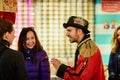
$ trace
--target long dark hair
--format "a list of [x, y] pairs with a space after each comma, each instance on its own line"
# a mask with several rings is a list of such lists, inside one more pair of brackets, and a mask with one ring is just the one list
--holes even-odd
[[34, 55], [38, 52], [43, 50], [42, 44], [41, 46], [39, 39], [38, 41], [38, 39], [37, 35], [33, 28], [30, 27], [26, 28], [22, 28], [22, 30], [19, 37], [18, 42], [18, 50], [22, 52], [23, 54], [26, 49], [24, 45], [26, 41], [27, 34], [30, 30], [31, 31], [33, 32], [35, 37], [36, 43], [33, 49], [34, 51], [33, 55]]

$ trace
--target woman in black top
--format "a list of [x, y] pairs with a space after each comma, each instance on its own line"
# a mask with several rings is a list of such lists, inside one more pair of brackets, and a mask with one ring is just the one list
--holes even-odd
[[112, 39], [112, 49], [110, 55], [109, 63], [108, 67], [108, 71], [109, 75], [108, 80], [120, 80], [120, 26], [119, 26], [115, 29]]
[[6, 20], [0, 19], [0, 80], [28, 80], [28, 76], [25, 65], [24, 58], [21, 52], [19, 52], [9, 48], [9, 47], [12, 43], [15, 36], [14, 37], [15, 30], [14, 32], [13, 24], [10, 22]]

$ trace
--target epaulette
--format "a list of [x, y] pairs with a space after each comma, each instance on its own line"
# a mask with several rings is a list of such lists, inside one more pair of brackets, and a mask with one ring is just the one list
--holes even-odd
[[80, 46], [79, 51], [80, 55], [82, 55], [84, 57], [89, 57], [95, 54], [98, 48], [96, 44], [90, 39], [86, 40], [81, 42], [83, 43], [80, 45], [78, 46]]

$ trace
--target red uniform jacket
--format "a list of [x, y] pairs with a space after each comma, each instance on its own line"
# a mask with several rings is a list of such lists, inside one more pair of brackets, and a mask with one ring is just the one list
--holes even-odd
[[65, 79], [66, 80], [105, 80], [103, 65], [101, 56], [100, 51], [99, 49], [93, 41], [89, 38], [88, 38], [84, 40], [78, 45], [79, 51], [78, 59], [76, 65], [76, 69], [75, 66], [73, 67], [68, 66], [64, 64], [61, 64], [58, 69], [57, 72], [56, 76], [57, 74], [57, 76]]

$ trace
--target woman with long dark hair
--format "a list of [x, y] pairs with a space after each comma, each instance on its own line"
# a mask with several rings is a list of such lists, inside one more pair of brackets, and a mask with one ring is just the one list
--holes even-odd
[[29, 28], [23, 28], [20, 34], [18, 42], [18, 50], [22, 52], [24, 56], [26, 63], [27, 71], [28, 69], [29, 80], [50, 80], [50, 67], [47, 54], [45, 50], [43, 48], [39, 41], [37, 36], [36, 33], [33, 28], [27, 27]]

